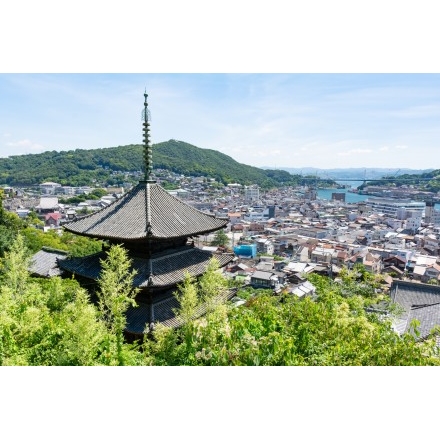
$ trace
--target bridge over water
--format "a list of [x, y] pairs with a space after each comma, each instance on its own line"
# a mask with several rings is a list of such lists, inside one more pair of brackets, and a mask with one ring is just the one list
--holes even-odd
[[318, 178], [323, 180], [344, 181], [353, 181], [360, 182], [358, 181], [368, 182], [374, 182], [378, 181], [383, 182], [404, 181], [411, 182], [418, 181], [422, 181], [439, 180], [435, 177], [429, 178], [417, 178], [419, 177], [411, 178], [401, 178], [395, 177], [389, 178], [385, 177], [377, 178], [367, 178], [363, 177], [355, 178], [326, 177], [322, 176], [307, 176], [301, 178], [304, 180], [317, 180]]

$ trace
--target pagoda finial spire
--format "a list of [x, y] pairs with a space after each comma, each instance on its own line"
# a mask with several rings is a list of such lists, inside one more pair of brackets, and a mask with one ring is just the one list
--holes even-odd
[[144, 157], [145, 177], [145, 181], [151, 180], [151, 175], [153, 166], [152, 161], [152, 148], [150, 144], [150, 138], [149, 129], [150, 125], [149, 120], [151, 118], [150, 113], [148, 109], [148, 105], [147, 100], [148, 96], [145, 89], [144, 96], [144, 108], [142, 114], [143, 123], [144, 141]]

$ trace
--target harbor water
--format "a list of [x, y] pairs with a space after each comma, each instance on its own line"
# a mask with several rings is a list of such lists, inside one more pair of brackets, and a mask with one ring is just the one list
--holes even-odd
[[[346, 193], [345, 199], [346, 203], [355, 203], [362, 202], [373, 196], [357, 194], [350, 191], [346, 189], [317, 189], [317, 197], [324, 200], [332, 200], [332, 193]], [[435, 209], [440, 211], [440, 203], [435, 203]]]
[[345, 201], [348, 203], [356, 203], [364, 201], [371, 196], [354, 193], [350, 192], [345, 189], [317, 189], [317, 197], [324, 200], [332, 200], [332, 193], [345, 193]]

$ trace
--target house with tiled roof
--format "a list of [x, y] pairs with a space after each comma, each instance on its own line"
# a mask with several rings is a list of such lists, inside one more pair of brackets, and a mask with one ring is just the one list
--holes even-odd
[[256, 270], [251, 276], [250, 282], [253, 287], [258, 288], [264, 288], [269, 289], [276, 288], [279, 282], [277, 276], [274, 271], [266, 271]]
[[429, 337], [432, 331], [436, 326], [440, 326], [440, 286], [435, 286], [427, 284], [403, 281], [394, 281], [391, 287], [390, 294], [392, 302], [399, 305], [401, 309], [401, 313], [393, 320], [393, 329], [400, 334], [407, 332], [412, 332], [412, 324], [413, 320], [417, 320], [420, 325], [418, 329], [418, 339], [425, 339]]
[[406, 259], [400, 256], [396, 255], [392, 255], [388, 257], [383, 259], [383, 264], [384, 268], [391, 266], [393, 266], [401, 270], [402, 271], [404, 271], [406, 267]]
[[36, 211], [41, 214], [45, 214], [48, 213], [53, 212], [59, 209], [58, 197], [53, 197], [47, 196], [45, 197], [41, 197], [39, 203], [36, 207]]
[[49, 213], [45, 215], [45, 222], [46, 226], [56, 227], [60, 226], [60, 222], [62, 218], [62, 214], [59, 212], [55, 212], [53, 213]]
[[381, 272], [382, 266], [382, 259], [380, 255], [372, 253], [365, 249], [358, 252], [351, 257], [348, 261], [348, 265], [351, 269], [355, 264], [360, 264], [364, 266], [365, 270], [371, 273], [376, 274]]

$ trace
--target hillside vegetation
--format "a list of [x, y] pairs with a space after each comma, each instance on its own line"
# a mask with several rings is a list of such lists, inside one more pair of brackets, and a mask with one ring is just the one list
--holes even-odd
[[[112, 185], [119, 183], [123, 176], [115, 177], [113, 172], [132, 172], [141, 171], [142, 157], [142, 145], [129, 145], [123, 146], [85, 150], [79, 149], [68, 151], [49, 151], [39, 154], [31, 154], [9, 157], [0, 159], [0, 184], [5, 184], [13, 186], [26, 186], [38, 184], [44, 181], [55, 181], [63, 185], [80, 186], [102, 183]], [[257, 184], [264, 188], [305, 183], [304, 176], [294, 175], [282, 170], [266, 170], [239, 163], [227, 155], [214, 150], [199, 148], [193, 145], [177, 140], [171, 140], [153, 145], [153, 158], [154, 168], [162, 168], [181, 174], [193, 176], [204, 176], [215, 179], [223, 183]], [[320, 185], [333, 182], [320, 180]]]
[[[359, 187], [359, 189], [364, 189], [365, 186], [369, 185], [380, 186], [384, 186], [393, 185], [397, 187], [400, 187], [404, 185], [411, 185], [416, 187], [421, 190], [433, 192], [437, 193], [440, 189], [440, 169], [439, 169], [419, 174], [404, 174], [397, 177], [384, 177], [380, 180], [375, 181], [367, 182]], [[430, 179], [432, 180], [425, 180]]]

